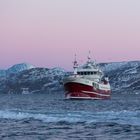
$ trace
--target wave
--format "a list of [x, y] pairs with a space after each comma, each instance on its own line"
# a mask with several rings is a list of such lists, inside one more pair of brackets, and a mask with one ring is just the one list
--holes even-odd
[[135, 125], [140, 126], [140, 111], [127, 111], [125, 110], [116, 112], [114, 111], [97, 112], [91, 113], [93, 112], [86, 112], [82, 111], [76, 112], [54, 112], [40, 113], [34, 112], [36, 113], [30, 112], [28, 110], [28, 112], [16, 110], [17, 111], [5, 110], [0, 110], [0, 118], [3, 119], [12, 119], [16, 120], [29, 119], [33, 119], [42, 121], [48, 123], [69, 122], [67, 123], [77, 123], [81, 122], [85, 123], [89, 123], [108, 122], [116, 123], [121, 124]]

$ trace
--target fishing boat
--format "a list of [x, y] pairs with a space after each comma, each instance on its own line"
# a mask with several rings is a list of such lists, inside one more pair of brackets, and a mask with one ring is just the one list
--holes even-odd
[[75, 59], [73, 65], [74, 70], [73, 74], [72, 74], [64, 79], [64, 83], [65, 95], [67, 99], [110, 99], [111, 95], [111, 89], [108, 76], [105, 76], [99, 66], [95, 61], [91, 60], [90, 53], [89, 54], [88, 59], [85, 64], [79, 66], [75, 55]]

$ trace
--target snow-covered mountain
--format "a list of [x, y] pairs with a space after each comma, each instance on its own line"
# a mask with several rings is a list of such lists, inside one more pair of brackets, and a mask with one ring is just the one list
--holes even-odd
[[22, 64], [18, 64], [13, 66], [7, 70], [7, 73], [10, 73], [8, 74], [12, 73], [16, 73], [26, 70], [28, 70], [36, 67], [30, 64], [24, 63], [20, 63]]
[[[1, 70], [0, 72], [2, 76], [0, 78], [0, 92], [7, 93], [21, 93], [23, 89], [27, 89], [31, 92], [38, 92], [59, 91], [57, 90], [63, 91], [63, 78], [68, 75], [70, 74], [70, 73], [61, 68], [54, 68], [50, 69], [46, 68], [35, 68], [34, 66], [26, 64], [19, 64], [21, 65], [16, 65], [7, 70], [5, 75], [5, 71]], [[113, 93], [129, 93], [140, 92], [140, 61], [132, 61], [130, 62], [123, 62], [103, 63], [99, 64], [99, 67], [104, 71], [105, 75], [106, 73], [109, 77]]]
[[6, 70], [0, 70], [0, 77], [6, 77]]
[[67, 73], [61, 68], [55, 68], [51, 69], [45, 68], [37, 68], [27, 67], [31, 69], [28, 69], [24, 70], [20, 67], [21, 68], [17, 70], [21, 70], [23, 71], [16, 72], [14, 70], [14, 75], [13, 73], [8, 76], [7, 76], [5, 80], [1, 77], [0, 80], [0, 88], [1, 92], [8, 93], [20, 93], [24, 90], [22, 89], [27, 89], [30, 91], [28, 92], [48, 91], [46, 92], [51, 91], [62, 90], [63, 88], [63, 77], [67, 75]]
[[24, 63], [20, 63], [22, 64], [17, 64], [13, 66], [6, 70], [0, 70], [0, 77], [5, 77], [11, 74], [15, 74], [25, 70], [28, 70], [36, 67], [30, 64]]
[[113, 71], [117, 69], [123, 69], [121, 68], [131, 67], [129, 66], [133, 67], [137, 67], [140, 63], [140, 61], [127, 61], [129, 62], [125, 61], [123, 62], [116, 62], [104, 63], [100, 63], [99, 65], [102, 69], [102, 70], [106, 72], [107, 71], [108, 72]]
[[[110, 81], [112, 88], [112, 90], [116, 92], [127, 93], [133, 93], [140, 92], [140, 61], [133, 61], [129, 62], [125, 62], [121, 63], [121, 66], [120, 63], [112, 63], [112, 66], [111, 63], [107, 64], [104, 65], [103, 68], [106, 74], [110, 77]], [[114, 69], [114, 64], [117, 67], [115, 68]]]

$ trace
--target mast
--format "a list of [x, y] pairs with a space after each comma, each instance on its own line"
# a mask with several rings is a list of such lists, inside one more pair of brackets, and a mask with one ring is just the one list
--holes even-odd
[[92, 62], [91, 61], [90, 52], [90, 50], [87, 58], [88, 58], [88, 63]]
[[74, 66], [73, 64], [74, 71], [74, 75], [77, 75], [78, 61], [77, 63], [76, 53], [75, 55], [74, 62], [73, 61]]

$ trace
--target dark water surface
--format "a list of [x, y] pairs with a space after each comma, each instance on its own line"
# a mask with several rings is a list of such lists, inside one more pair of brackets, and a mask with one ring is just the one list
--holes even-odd
[[62, 93], [50, 93], [48, 94], [40, 94], [18, 95], [8, 95], [0, 94], [0, 140], [55, 140], [66, 140], [64, 139], [73, 140], [95, 140], [140, 140], [140, 94], [134, 95], [118, 94], [112, 95], [112, 100], [65, 100]]

